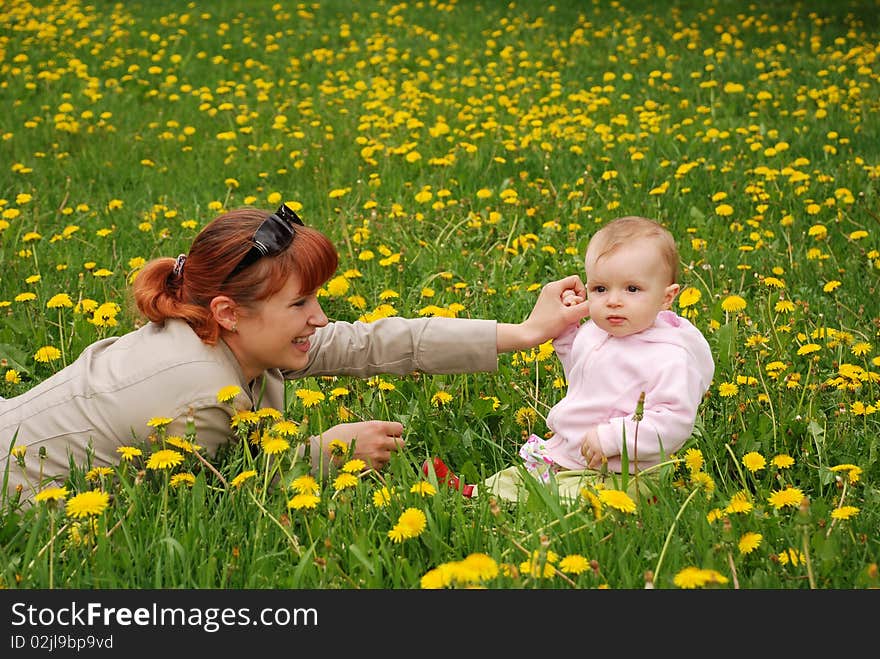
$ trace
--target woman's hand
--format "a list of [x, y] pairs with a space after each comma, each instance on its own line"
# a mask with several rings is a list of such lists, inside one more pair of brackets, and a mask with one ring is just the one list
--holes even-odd
[[321, 437], [322, 447], [326, 459], [331, 459], [329, 446], [332, 441], [337, 440], [349, 445], [354, 442], [354, 451], [350, 458], [361, 459], [370, 467], [376, 470], [384, 468], [390, 460], [391, 454], [404, 446], [405, 442], [402, 438], [403, 426], [400, 422], [389, 421], [371, 420], [367, 421], [339, 424], [332, 427], [323, 433]]
[[[518, 324], [498, 324], [497, 335], [497, 349], [499, 353], [532, 348], [557, 337], [574, 324], [590, 314], [586, 289], [578, 275], [571, 275], [560, 280], [548, 283], [543, 287], [531, 312], [526, 320]], [[571, 303], [579, 298], [579, 302]]]

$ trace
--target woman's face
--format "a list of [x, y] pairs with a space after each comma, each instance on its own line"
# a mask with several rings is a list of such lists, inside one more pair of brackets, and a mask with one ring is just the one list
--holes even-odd
[[310, 338], [318, 328], [327, 325], [328, 320], [321, 307], [314, 292], [301, 293], [298, 275], [291, 275], [284, 287], [258, 304], [254, 310], [238, 315], [237, 333], [225, 336], [226, 341], [237, 357], [247, 379], [250, 380], [270, 368], [297, 370], [305, 367], [308, 362], [308, 353], [311, 346]]

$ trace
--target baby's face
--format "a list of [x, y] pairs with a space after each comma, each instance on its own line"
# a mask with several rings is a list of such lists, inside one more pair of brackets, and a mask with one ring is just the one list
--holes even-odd
[[668, 268], [654, 243], [643, 239], [618, 248], [614, 251], [598, 257], [588, 249], [585, 262], [590, 318], [603, 330], [616, 337], [628, 336], [649, 328], [659, 312], [669, 308], [679, 289], [678, 284], [670, 284]]

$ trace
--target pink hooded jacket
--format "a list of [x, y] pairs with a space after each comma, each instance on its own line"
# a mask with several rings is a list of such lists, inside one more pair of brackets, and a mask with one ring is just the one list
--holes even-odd
[[[554, 342], [554, 348], [560, 358], [568, 383], [567, 394], [548, 412], [547, 425], [554, 434], [546, 443], [547, 456], [566, 469], [584, 469], [586, 465], [580, 450], [586, 430], [596, 425], [602, 451], [608, 459], [608, 470], [620, 473], [622, 447], [625, 436], [630, 472], [634, 471], [637, 458], [639, 471], [660, 462], [662, 457], [678, 450], [692, 434], [699, 405], [714, 376], [714, 363], [708, 343], [699, 330], [687, 320], [670, 311], [661, 311], [650, 328], [622, 338], [613, 337], [589, 321], [562, 334]], [[638, 437], [633, 417], [642, 390], [645, 394], [643, 419], [638, 423]]]

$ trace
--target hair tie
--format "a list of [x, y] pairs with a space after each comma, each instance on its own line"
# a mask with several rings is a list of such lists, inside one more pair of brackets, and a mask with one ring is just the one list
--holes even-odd
[[177, 258], [173, 271], [173, 275], [178, 278], [181, 278], [183, 274], [183, 269], [187, 258], [185, 254], [180, 254]]

